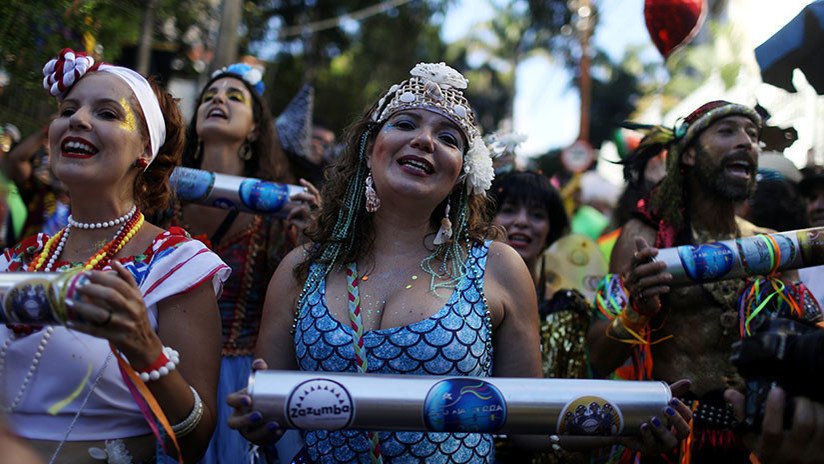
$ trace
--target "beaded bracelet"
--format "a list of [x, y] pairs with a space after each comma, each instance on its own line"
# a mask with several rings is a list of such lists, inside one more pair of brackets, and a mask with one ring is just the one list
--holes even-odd
[[194, 405], [188, 416], [181, 422], [172, 426], [172, 430], [177, 438], [181, 438], [189, 434], [197, 427], [203, 416], [204, 408], [202, 400], [198, 393], [192, 386], [189, 387], [193, 394], [194, 398]]
[[560, 444], [560, 440], [561, 442], [559, 435], [554, 434], [549, 436], [550, 440], [552, 449], [555, 452], [559, 452], [563, 449], [561, 445]]
[[161, 352], [152, 364], [145, 369], [137, 370], [136, 371], [143, 382], [155, 381], [162, 377], [167, 375], [176, 368], [180, 361], [179, 352], [169, 347], [164, 346]]

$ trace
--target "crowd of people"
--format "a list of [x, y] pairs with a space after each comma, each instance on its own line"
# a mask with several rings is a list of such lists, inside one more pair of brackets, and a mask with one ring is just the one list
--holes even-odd
[[[0, 328], [0, 462], [406, 463], [547, 462], [818, 462], [824, 459], [824, 404], [774, 386], [765, 397], [754, 427], [740, 426], [751, 414], [748, 380], [736, 368], [736, 346], [751, 321], [739, 308], [755, 277], [675, 286], [666, 263], [655, 259], [661, 249], [824, 225], [824, 167], [797, 168], [764, 156], [758, 143], [763, 119], [752, 107], [724, 101], [707, 102], [673, 128], [646, 127], [640, 144], [624, 159], [627, 191], [601, 242], [611, 241], [607, 257], [590, 237], [565, 242], [574, 230], [575, 206], [543, 172], [497, 167], [466, 93], [467, 79], [445, 63], [421, 63], [412, 68], [407, 79], [393, 85], [348, 128], [338, 151], [333, 133], [315, 116], [315, 128], [297, 127], [304, 144], [267, 107], [260, 70], [240, 62], [217, 71], [203, 87], [188, 127], [170, 93], [131, 69], [97, 62], [87, 54], [65, 49], [44, 67], [44, 85], [59, 105], [48, 126], [3, 148], [2, 173], [26, 203], [26, 225], [16, 232], [4, 208], [6, 250], [0, 262], [2, 272], [82, 272], [88, 282], [64, 303], [72, 316], [64, 325], [6, 324]], [[673, 400], [625, 436], [603, 437], [379, 430], [291, 430], [256, 406], [246, 388], [250, 373], [266, 369], [396, 375], [657, 380], [670, 384]], [[279, 218], [179, 201], [168, 179], [179, 165], [212, 172], [302, 186], [287, 217]], [[807, 307], [807, 321], [822, 321], [817, 301], [824, 293], [820, 266], [766, 276], [780, 299]], [[546, 266], [585, 266], [597, 257], [612, 274], [565, 279], [566, 270]]]

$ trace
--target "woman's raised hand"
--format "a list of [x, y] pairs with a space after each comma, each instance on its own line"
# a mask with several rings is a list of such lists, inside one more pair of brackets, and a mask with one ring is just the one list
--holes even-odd
[[298, 229], [298, 236], [303, 238], [303, 233], [311, 222], [313, 214], [321, 206], [321, 198], [319, 190], [310, 182], [304, 179], [300, 179], [299, 183], [306, 188], [305, 192], [298, 193], [291, 196], [289, 200], [299, 202], [290, 212], [286, 219], [288, 223], [294, 226]]
[[[245, 389], [231, 394], [226, 398], [227, 404], [234, 409], [228, 420], [228, 426], [239, 431], [250, 442], [263, 446], [274, 445], [282, 436], [284, 431], [276, 421], [265, 421], [263, 414], [259, 411], [252, 410], [252, 399]], [[269, 367], [263, 359], [255, 359], [252, 364], [252, 371], [265, 370]]]
[[79, 317], [68, 324], [71, 329], [80, 331], [96, 337], [107, 339], [124, 354], [133, 366], [150, 365], [162, 349], [163, 344], [151, 326], [141, 292], [131, 273], [119, 261], [111, 260], [112, 271], [86, 271], [90, 282], [78, 288], [78, 293], [83, 297], [76, 300], [70, 300], [66, 303]]

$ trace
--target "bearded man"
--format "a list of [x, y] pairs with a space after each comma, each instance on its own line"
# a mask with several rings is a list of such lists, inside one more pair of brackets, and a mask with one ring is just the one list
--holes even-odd
[[[739, 338], [736, 301], [745, 283], [742, 279], [670, 289], [671, 274], [664, 272], [665, 263], [652, 261], [658, 248], [725, 240], [766, 232], [735, 215], [736, 204], [748, 198], [755, 188], [761, 119], [752, 108], [723, 101], [706, 103], [687, 117], [676, 129], [652, 128], [629, 161], [631, 168], [643, 169], [649, 158], [667, 149], [667, 175], [652, 192], [649, 199], [640, 201], [638, 214], [625, 225], [612, 253], [610, 271], [623, 276], [630, 303], [619, 318], [593, 320], [588, 335], [591, 365], [597, 374], [606, 375], [620, 367], [629, 359], [635, 368], [635, 378], [662, 380], [670, 383], [686, 378], [692, 381], [689, 400], [696, 401], [693, 424], [692, 449], [680, 452], [692, 456], [692, 462], [748, 462], [748, 452], [734, 431], [735, 417], [722, 396], [727, 388], [743, 389], [743, 381], [730, 361], [731, 345]], [[651, 339], [644, 345], [637, 336], [650, 329]]]

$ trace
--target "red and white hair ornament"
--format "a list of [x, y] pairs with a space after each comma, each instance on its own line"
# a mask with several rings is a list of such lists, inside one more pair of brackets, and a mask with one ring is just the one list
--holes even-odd
[[44, 66], [43, 71], [44, 76], [43, 85], [51, 94], [59, 99], [63, 99], [72, 87], [85, 73], [93, 71], [110, 73], [116, 75], [128, 85], [134, 94], [142, 111], [149, 132], [151, 153], [153, 161], [165, 140], [166, 132], [165, 120], [157, 98], [149, 83], [142, 75], [128, 68], [101, 63], [95, 64], [94, 59], [83, 52], [77, 52], [65, 47], [56, 58], [51, 60]]
[[44, 76], [43, 85], [51, 95], [62, 99], [74, 83], [78, 80], [93, 66], [95, 62], [94, 58], [83, 52], [76, 52], [68, 48], [64, 48], [59, 53], [57, 58], [51, 60], [44, 66], [43, 71]]

